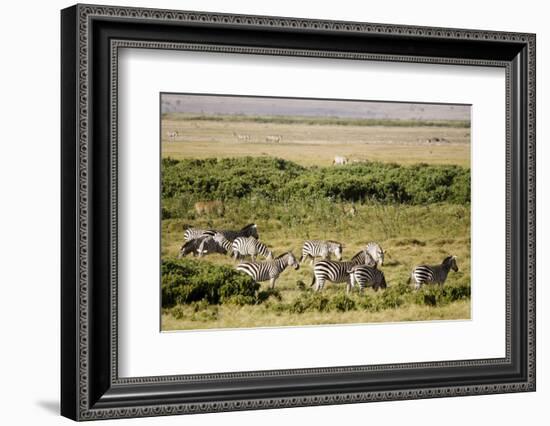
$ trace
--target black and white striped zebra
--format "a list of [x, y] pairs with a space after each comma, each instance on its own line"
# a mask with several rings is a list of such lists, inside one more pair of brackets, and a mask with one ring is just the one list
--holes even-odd
[[311, 264], [315, 264], [316, 257], [320, 257], [324, 260], [330, 259], [331, 254], [335, 255], [338, 261], [342, 260], [343, 245], [337, 241], [327, 240], [308, 240], [304, 242], [302, 249], [302, 255], [300, 259], [300, 263], [304, 261], [308, 258], [311, 258]]
[[346, 292], [349, 292], [351, 288], [351, 280], [349, 272], [354, 266], [366, 264], [373, 267], [375, 263], [371, 256], [366, 251], [362, 250], [353, 256], [353, 258], [349, 261], [341, 261], [323, 260], [314, 265], [314, 274], [311, 286], [316, 285], [315, 290], [320, 291], [322, 290], [326, 281], [329, 281], [335, 283], [347, 282]]
[[414, 286], [416, 290], [420, 289], [425, 284], [436, 284], [443, 285], [447, 278], [448, 274], [451, 269], [457, 273], [458, 269], [456, 260], [456, 256], [447, 256], [440, 265], [419, 265], [414, 268], [408, 281], [409, 284], [412, 280], [414, 282]]
[[[226, 254], [230, 251], [227, 247], [217, 241], [213, 236], [208, 235], [204, 237], [197, 240], [201, 241], [200, 242], [198, 247], [196, 251], [197, 251], [199, 257], [202, 257], [208, 254], [212, 254], [216, 253], [221, 254]], [[218, 236], [218, 233], [214, 234]]]
[[359, 286], [362, 293], [367, 286], [372, 287], [376, 292], [380, 288], [384, 289], [388, 287], [385, 278], [384, 273], [376, 268], [365, 265], [358, 265], [349, 270], [351, 287], [354, 287], [356, 282]]
[[384, 256], [385, 254], [382, 248], [378, 243], [374, 242], [369, 242], [365, 247], [365, 249], [371, 256], [376, 263], [380, 266], [382, 266], [384, 261]]
[[227, 253], [232, 253], [232, 241], [226, 238], [222, 232], [216, 232], [213, 236], [214, 241], [215, 241], [227, 251]]
[[216, 231], [209, 229], [211, 230], [196, 228], [187, 228], [184, 232], [184, 239], [185, 241], [189, 241], [200, 238], [206, 236], [213, 236]]
[[241, 229], [237, 231], [231, 230], [218, 230], [217, 232], [221, 233], [227, 240], [233, 241], [239, 237], [253, 237], [257, 239], [259, 238], [257, 229], [257, 225], [253, 223], [247, 225]]
[[292, 252], [287, 252], [274, 259], [261, 262], [245, 262], [241, 263], [236, 266], [237, 270], [245, 273], [253, 278], [257, 282], [270, 281], [270, 288], [274, 288], [276, 280], [283, 271], [288, 267], [292, 267], [297, 271], [299, 268], [299, 264]]
[[255, 261], [258, 254], [266, 258], [266, 260], [273, 260], [273, 254], [264, 243], [253, 237], [238, 237], [233, 241], [232, 246], [232, 252], [235, 260], [246, 257], [251, 255], [252, 261]]

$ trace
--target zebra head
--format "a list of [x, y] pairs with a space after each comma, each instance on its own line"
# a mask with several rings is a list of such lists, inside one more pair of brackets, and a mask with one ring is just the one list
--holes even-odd
[[287, 266], [292, 267], [296, 270], [299, 270], [300, 265], [299, 264], [299, 263], [295, 257], [292, 252], [288, 252], [287, 255]]
[[329, 245], [329, 252], [331, 252], [335, 255], [337, 260], [340, 261], [342, 260], [343, 246], [342, 244], [336, 241], [328, 241]]
[[382, 266], [384, 261], [384, 255], [385, 255], [384, 251], [381, 246], [377, 243], [373, 242], [369, 242], [366, 247], [366, 250], [373, 260], [380, 266]]
[[225, 236], [221, 233], [219, 232], [215, 232], [213, 236], [212, 236], [215, 242], [220, 243], [221, 243], [225, 240], [226, 240]]
[[448, 256], [443, 260], [442, 264], [446, 266], [456, 272], [458, 271], [458, 268], [456, 260], [456, 256]]
[[190, 253], [194, 252], [196, 244], [196, 241], [192, 240], [188, 241], [186, 241], [181, 247], [177, 258], [180, 259], [184, 257]]

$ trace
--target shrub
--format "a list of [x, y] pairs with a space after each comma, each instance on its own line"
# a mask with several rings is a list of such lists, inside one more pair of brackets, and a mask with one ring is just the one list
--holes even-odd
[[443, 286], [435, 285], [425, 285], [418, 291], [414, 293], [414, 302], [420, 304], [431, 306], [442, 306], [456, 301], [469, 299], [471, 295], [471, 288], [469, 284], [458, 283], [456, 284], [444, 284]]
[[322, 294], [315, 292], [303, 292], [298, 297], [288, 304], [281, 304], [282, 309], [291, 313], [298, 314], [306, 312], [313, 311], [324, 312], [329, 310], [329, 303], [330, 299]]
[[204, 301], [209, 304], [218, 304], [230, 300], [234, 303], [236, 302], [250, 304], [256, 303], [256, 293], [260, 286], [249, 277], [228, 266], [215, 265], [208, 262], [201, 262], [190, 259], [179, 259], [177, 260], [163, 260], [161, 265], [162, 275], [161, 289], [162, 293], [162, 307], [171, 307], [177, 304], [188, 304], [193, 302]]
[[335, 310], [341, 312], [345, 312], [357, 309], [356, 308], [356, 304], [354, 300], [345, 294], [339, 293], [331, 299], [328, 306], [330, 310]]
[[425, 204], [445, 201], [459, 204], [470, 203], [470, 169], [452, 165], [431, 165], [421, 164], [410, 166], [372, 162], [355, 164], [342, 167], [314, 167], [306, 168], [290, 161], [269, 157], [247, 157], [243, 158], [176, 160], [163, 158], [162, 167], [162, 193], [163, 199], [182, 196], [186, 197], [185, 208], [189, 208], [191, 200], [227, 200], [251, 197], [271, 201], [284, 202], [294, 199], [308, 199], [315, 200], [323, 198], [335, 201], [359, 201], [372, 200], [387, 203]]

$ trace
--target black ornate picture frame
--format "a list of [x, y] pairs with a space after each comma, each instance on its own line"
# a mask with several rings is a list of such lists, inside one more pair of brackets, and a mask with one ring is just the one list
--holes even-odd
[[[84, 420], [257, 409], [531, 391], [535, 391], [535, 34], [299, 19], [85, 5], [76, 5], [61, 12], [62, 88], [62, 184], [61, 371], [61, 414], [75, 420]], [[117, 277], [117, 124], [118, 49], [122, 47], [164, 49], [359, 60], [502, 67], [506, 74], [506, 231], [506, 354], [505, 358], [398, 364], [350, 366], [328, 366], [321, 368], [171, 376], [120, 378], [118, 374]]]

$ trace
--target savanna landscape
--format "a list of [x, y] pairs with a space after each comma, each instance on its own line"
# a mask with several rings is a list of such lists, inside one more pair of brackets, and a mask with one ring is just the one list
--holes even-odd
[[[285, 326], [408, 321], [469, 319], [470, 315], [470, 134], [469, 109], [462, 113], [436, 114], [432, 112], [408, 114], [400, 111], [380, 117], [375, 114], [354, 114], [352, 108], [333, 108], [329, 113], [309, 102], [303, 113], [289, 100], [282, 106], [270, 98], [273, 113], [265, 103], [253, 113], [243, 107], [213, 112], [191, 96], [180, 99], [200, 105], [195, 108], [162, 108], [161, 120], [162, 184], [161, 217], [161, 250], [162, 330]], [[249, 262], [251, 258], [236, 260], [228, 254], [194, 251], [181, 255], [186, 229], [237, 230], [254, 223], [259, 238], [276, 257], [291, 251], [299, 262], [299, 270], [289, 266], [279, 275], [273, 288], [236, 269], [240, 262]], [[362, 291], [356, 286], [346, 293], [346, 283], [327, 282], [321, 292], [312, 286], [313, 268], [309, 260], [300, 263], [305, 240], [333, 240], [343, 243], [343, 260], [349, 260], [370, 242], [376, 242], [384, 249], [385, 259], [379, 269], [384, 273], [387, 287], [378, 291], [368, 287]], [[407, 281], [414, 267], [421, 264], [438, 265], [449, 255], [456, 256], [458, 271], [451, 271], [443, 285], [426, 284], [417, 289]], [[293, 105], [292, 114], [285, 107]]]

